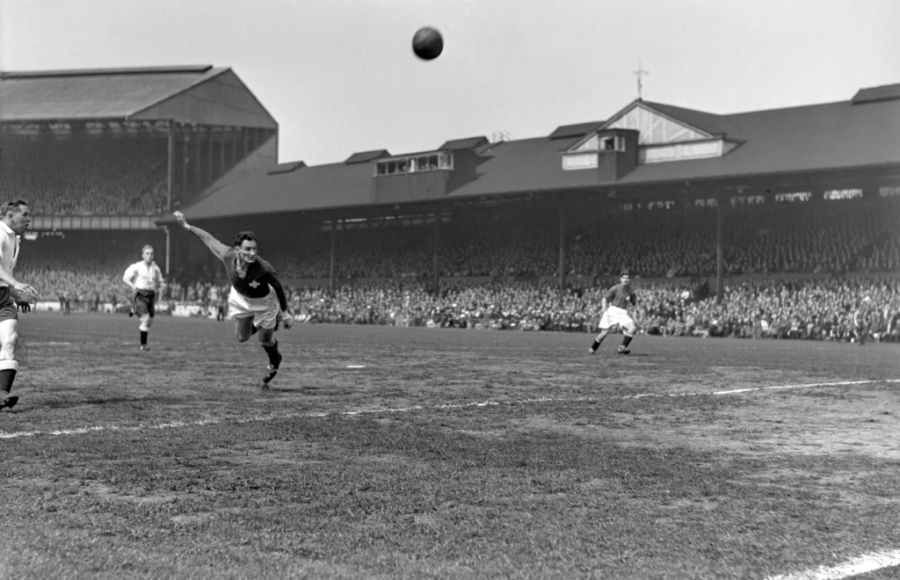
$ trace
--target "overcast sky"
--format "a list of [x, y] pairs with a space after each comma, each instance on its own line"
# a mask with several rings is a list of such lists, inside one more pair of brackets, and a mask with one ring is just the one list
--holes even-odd
[[[606, 119], [636, 98], [638, 63], [650, 73], [642, 77], [644, 99], [717, 113], [727, 113], [847, 100], [861, 87], [900, 83], [900, 0], [159, 0], [0, 0], [0, 69], [7, 71], [207, 64], [232, 68], [280, 124], [279, 161], [305, 160], [310, 165], [342, 161], [354, 152], [383, 148], [397, 154], [433, 149], [449, 139], [505, 133], [514, 139], [544, 136], [560, 125]], [[439, 28], [444, 35], [445, 51], [436, 61], [424, 62], [414, 57], [409, 46], [414, 31], [425, 24]]]

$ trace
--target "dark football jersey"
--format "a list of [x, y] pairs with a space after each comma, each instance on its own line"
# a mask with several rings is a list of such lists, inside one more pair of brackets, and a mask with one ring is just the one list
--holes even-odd
[[277, 277], [277, 273], [272, 265], [257, 255], [255, 262], [247, 264], [246, 272], [241, 273], [237, 267], [238, 256], [236, 249], [232, 248], [222, 257], [231, 284], [236, 291], [249, 298], [261, 298], [268, 295], [270, 286], [275, 291], [282, 310], [287, 310], [287, 302], [285, 293]]
[[619, 283], [610, 288], [606, 295], [606, 299], [608, 304], [619, 308], [626, 309], [629, 303], [633, 305], [636, 303], [636, 297], [630, 285], [623, 284]]

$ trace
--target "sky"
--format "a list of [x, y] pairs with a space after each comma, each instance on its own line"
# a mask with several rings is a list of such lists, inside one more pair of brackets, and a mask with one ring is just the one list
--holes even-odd
[[[81, 0], [0, 0], [0, 71], [202, 65], [231, 68], [279, 124], [279, 162], [304, 161], [309, 165], [340, 162], [355, 152], [384, 149], [395, 155], [436, 149], [447, 140], [471, 137], [519, 139], [547, 136], [558, 126], [607, 119], [637, 98], [640, 77], [643, 99], [721, 114], [849, 100], [859, 88], [900, 83], [900, 0]], [[418, 60], [411, 51], [411, 37], [422, 25], [438, 28], [444, 37], [444, 54], [432, 61]]]

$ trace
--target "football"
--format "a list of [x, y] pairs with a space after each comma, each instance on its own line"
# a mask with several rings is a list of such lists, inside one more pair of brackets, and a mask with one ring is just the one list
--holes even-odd
[[426, 60], [432, 60], [438, 57], [442, 53], [443, 47], [443, 38], [440, 32], [434, 27], [426, 26], [416, 31], [412, 40], [412, 48], [415, 55], [421, 59]]

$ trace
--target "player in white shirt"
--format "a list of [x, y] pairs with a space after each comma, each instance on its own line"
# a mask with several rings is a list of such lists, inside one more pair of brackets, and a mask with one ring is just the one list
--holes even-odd
[[154, 260], [154, 248], [150, 245], [145, 245], [142, 249], [142, 260], [130, 265], [124, 272], [123, 281], [133, 290], [132, 308], [131, 315], [139, 315], [139, 337], [141, 350], [149, 350], [148, 339], [149, 330], [152, 325], [155, 314], [155, 301], [166, 285], [162, 272]]
[[16, 357], [16, 349], [18, 338], [18, 304], [36, 302], [39, 295], [35, 288], [17, 279], [13, 274], [18, 257], [20, 239], [31, 223], [31, 215], [27, 202], [20, 200], [5, 203], [0, 211], [0, 398], [0, 409], [12, 408], [18, 401], [18, 396], [10, 394], [18, 368]]

